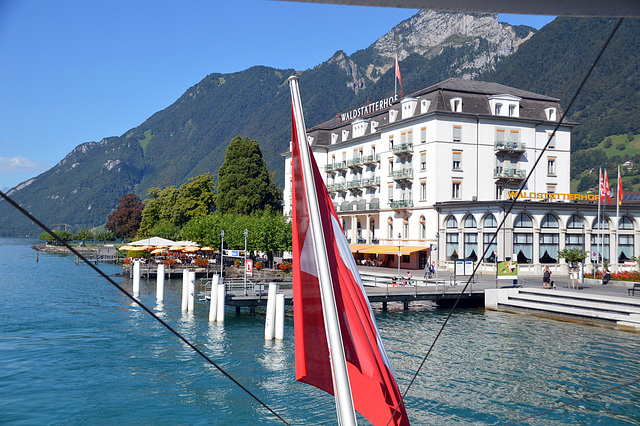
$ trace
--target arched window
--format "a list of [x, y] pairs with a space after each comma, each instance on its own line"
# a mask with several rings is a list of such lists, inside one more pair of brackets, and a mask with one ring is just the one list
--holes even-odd
[[549, 213], [544, 216], [541, 222], [541, 228], [559, 228], [559, 226], [558, 219], [553, 215]]
[[473, 215], [467, 215], [464, 220], [464, 227], [467, 228], [475, 228], [477, 227], [477, 223]]
[[492, 213], [491, 213], [487, 215], [484, 220], [484, 227], [487, 228], [496, 228], [497, 226], [497, 221], [495, 217]]
[[403, 219], [403, 238], [409, 238], [409, 221], [408, 216], [405, 216]]
[[593, 221], [593, 225], [592, 229], [596, 230], [599, 229], [607, 230], [610, 229], [609, 226], [609, 222], [607, 218], [597, 218]]
[[[533, 232], [514, 232], [513, 237], [513, 249], [516, 256], [515, 260], [519, 263], [532, 263], [533, 249]], [[514, 228], [532, 228], [533, 225], [532, 217], [525, 213], [519, 213], [514, 220]]]
[[532, 217], [525, 213], [519, 213], [516, 217], [514, 221], [514, 228], [532, 228], [533, 226]]
[[458, 223], [457, 219], [453, 216], [451, 216], [447, 219], [446, 223], [446, 227], [449, 228], [458, 228]]
[[619, 223], [619, 229], [622, 230], [633, 230], [634, 226], [632, 220], [627, 216], [622, 216]]
[[393, 219], [390, 217], [389, 216], [388, 223], [388, 239], [393, 239]]
[[573, 214], [569, 219], [567, 223], [567, 229], [584, 229], [584, 223], [583, 218], [576, 214]]
[[422, 216], [420, 218], [420, 238], [422, 239], [426, 239], [426, 223], [425, 218], [426, 217]]
[[[362, 240], [362, 229], [360, 221], [358, 219], [357, 224], [357, 236], [358, 240]], [[358, 245], [359, 244], [361, 243], [358, 241]]]

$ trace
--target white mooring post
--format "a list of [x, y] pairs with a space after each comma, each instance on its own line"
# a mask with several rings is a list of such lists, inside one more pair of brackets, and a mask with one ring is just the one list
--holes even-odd
[[183, 269], [182, 291], [182, 299], [181, 310], [185, 312], [188, 308], [188, 292], [189, 294], [188, 287], [189, 273], [188, 269]]
[[276, 294], [275, 330], [275, 340], [283, 340], [284, 336], [284, 322], [285, 300], [285, 294]]
[[163, 264], [159, 264], [157, 270], [157, 297], [156, 297], [158, 302], [162, 302], [163, 300], [164, 295], [165, 273], [165, 265]]
[[140, 273], [141, 275], [140, 266], [140, 261], [136, 260], [133, 265], [133, 292], [134, 296], [138, 296], [140, 287]]
[[196, 275], [195, 271], [190, 271], [189, 274], [189, 290], [188, 307], [188, 311], [193, 312], [195, 308], [195, 287]]
[[219, 283], [217, 287], [217, 297], [216, 318], [217, 322], [224, 322], [225, 309], [225, 305], [226, 291], [224, 283]]
[[209, 322], [215, 322], [216, 318], [217, 298], [218, 294], [217, 290], [219, 281], [219, 275], [213, 275], [212, 278], [210, 294], [210, 305], [209, 318]]
[[267, 308], [265, 322], [265, 340], [273, 340], [275, 333], [275, 320], [276, 300], [276, 296], [278, 292], [278, 284], [270, 283], [268, 289]]

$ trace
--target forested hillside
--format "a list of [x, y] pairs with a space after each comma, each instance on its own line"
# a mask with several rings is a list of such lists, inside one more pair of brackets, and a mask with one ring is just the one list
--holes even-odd
[[[280, 154], [287, 149], [290, 136], [290, 97], [287, 78], [295, 73], [299, 77], [307, 127], [311, 127], [350, 109], [393, 94], [395, 53], [399, 56], [404, 93], [409, 94], [450, 77], [480, 78], [559, 98], [566, 104], [615, 22], [610, 19], [558, 18], [539, 31], [526, 27], [513, 27], [498, 22], [496, 16], [472, 14], [422, 11], [401, 23], [372, 45], [349, 56], [340, 50], [319, 66], [304, 71], [282, 70], [259, 66], [231, 74], [210, 74], [189, 89], [174, 103], [123, 135], [80, 145], [54, 168], [10, 191], [13, 197], [48, 224], [67, 224], [74, 228], [91, 228], [104, 223], [122, 195], [133, 191], [144, 199], [149, 188], [183, 185], [189, 178], [209, 172], [216, 178], [229, 142], [238, 135], [259, 141], [268, 168], [276, 173], [276, 184], [282, 185], [284, 163]], [[640, 133], [640, 63], [640, 20], [626, 19], [570, 114], [570, 119], [578, 123], [573, 136], [573, 176], [583, 178], [573, 186], [590, 186], [592, 177], [589, 171], [604, 164], [612, 171], [619, 161], [629, 160], [633, 165], [624, 169], [630, 184], [638, 169], [634, 143], [626, 135]], [[40, 232], [4, 202], [0, 201], [0, 235], [33, 235]], [[584, 149], [601, 147], [603, 152], [581, 154]], [[605, 147], [605, 139], [610, 136], [613, 142]]]

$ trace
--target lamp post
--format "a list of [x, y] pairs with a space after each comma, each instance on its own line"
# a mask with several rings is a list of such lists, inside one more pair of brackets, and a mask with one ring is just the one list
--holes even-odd
[[220, 277], [220, 281], [222, 281], [223, 271], [223, 260], [224, 254], [223, 256], [224, 237], [225, 233], [223, 229], [221, 232], [221, 244], [220, 249], [221, 259]]
[[401, 251], [400, 253], [401, 247], [401, 240], [400, 242], [401, 237], [401, 233], [398, 233], [398, 276], [398, 280], [400, 280], [400, 271]]
[[438, 248], [439, 244], [439, 237], [440, 235], [438, 231], [436, 234], [436, 262], [435, 273], [436, 287], [438, 283], [438, 278], [439, 260], [439, 252]]
[[244, 256], [244, 295], [246, 298], [247, 294], [247, 267], [246, 263], [247, 253], [247, 243], [248, 231], [249, 230], [245, 229], [243, 234], [245, 239]]

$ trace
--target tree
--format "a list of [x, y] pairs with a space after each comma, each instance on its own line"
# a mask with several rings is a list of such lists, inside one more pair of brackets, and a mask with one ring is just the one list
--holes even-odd
[[175, 239], [184, 225], [194, 218], [208, 215], [215, 210], [216, 195], [214, 191], [216, 184], [211, 174], [207, 173], [190, 179], [189, 181], [178, 188], [171, 186], [163, 189], [159, 188], [149, 188], [148, 193], [149, 198], [145, 200], [140, 227], [137, 236], [141, 238], [147, 238], [151, 236], [163, 236], [164, 238]]
[[95, 238], [91, 230], [87, 229], [81, 229], [74, 235], [74, 239], [78, 241], [91, 241]]
[[[72, 240], [74, 236], [71, 232], [62, 230], [58, 230], [60, 231], [53, 231], [59, 238], [66, 242], [70, 241]], [[57, 241], [57, 239], [53, 236], [47, 232], [43, 233], [39, 235], [39, 240], [50, 241]]]
[[103, 232], [100, 232], [96, 234], [96, 240], [103, 242], [116, 240], [116, 235], [112, 232], [107, 231]]
[[281, 210], [281, 193], [276, 187], [273, 177], [269, 172], [263, 160], [263, 156], [257, 141], [236, 136], [231, 142], [226, 151], [224, 163], [220, 168], [218, 174], [219, 182], [217, 204], [218, 212], [224, 214], [228, 213], [233, 214], [249, 215], [254, 212], [268, 210], [276, 212]]
[[105, 227], [112, 232], [118, 238], [133, 238], [136, 234], [140, 225], [144, 206], [137, 195], [131, 193], [122, 196], [115, 211], [109, 216]]
[[[564, 258], [569, 265], [571, 269], [577, 268], [577, 263], [582, 261], [588, 256], [588, 252], [578, 248], [571, 248], [569, 249], [563, 249], [558, 251], [558, 258]], [[572, 287], [577, 287], [577, 274], [570, 274], [571, 284]]]

